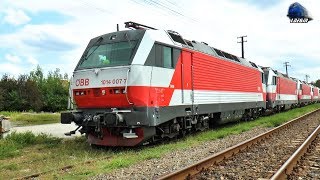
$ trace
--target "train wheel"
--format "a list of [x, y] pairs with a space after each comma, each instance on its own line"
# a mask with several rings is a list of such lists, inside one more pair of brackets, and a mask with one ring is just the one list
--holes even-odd
[[179, 130], [179, 135], [181, 138], [185, 137], [187, 133], [186, 134], [186, 130], [181, 130], [180, 132]]

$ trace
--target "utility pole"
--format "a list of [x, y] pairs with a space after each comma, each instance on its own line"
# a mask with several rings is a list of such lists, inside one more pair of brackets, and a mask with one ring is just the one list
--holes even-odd
[[244, 37], [248, 37], [246, 36], [245, 36], [236, 37], [239, 39], [240, 37], [241, 41], [236, 43], [241, 43], [242, 49], [242, 58], [244, 58], [244, 42], [248, 42], [245, 40], [244, 41]]
[[305, 77], [306, 77], [306, 81], [308, 84], [308, 78], [310, 78], [310, 76], [306, 74]]
[[289, 65], [289, 62], [284, 62], [284, 65], [286, 69], [286, 74], [288, 77], [288, 71], [287, 67], [289, 66], [290, 67], [292, 65]]

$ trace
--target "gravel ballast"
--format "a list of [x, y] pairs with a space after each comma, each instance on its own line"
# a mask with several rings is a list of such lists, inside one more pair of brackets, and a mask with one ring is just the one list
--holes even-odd
[[249, 149], [245, 151], [239, 153], [232, 157], [221, 162], [214, 166], [212, 166], [207, 170], [195, 176], [195, 179], [218, 179], [222, 178], [227, 179], [254, 179], [265, 178], [269, 179], [278, 169], [295, 151], [314, 130], [318, 126], [319, 122], [320, 113], [318, 112], [292, 124], [279, 132], [276, 133], [269, 138], [262, 142], [253, 146]]
[[314, 143], [315, 143], [315, 146], [311, 149], [306, 154], [302, 159], [297, 165], [294, 172], [290, 175], [289, 179], [320, 179], [320, 135], [319, 133], [318, 138]]
[[242, 142], [246, 140], [270, 130], [270, 128], [263, 128], [259, 127], [236, 135], [231, 135], [224, 138], [205, 142], [199, 145], [192, 147], [182, 149], [168, 153], [158, 159], [152, 159], [143, 161], [133, 165], [126, 168], [122, 168], [111, 172], [107, 174], [101, 174], [94, 177], [91, 179], [154, 179], [163, 175], [190, 165], [196, 162], [213, 154], [221, 151], [227, 148]]

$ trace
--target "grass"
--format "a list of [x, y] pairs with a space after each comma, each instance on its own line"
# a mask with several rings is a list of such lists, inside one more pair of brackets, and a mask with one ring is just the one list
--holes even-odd
[[[47, 136], [46, 137], [27, 134], [21, 136], [16, 134], [0, 141], [0, 157], [6, 156], [0, 159], [0, 177], [6, 179], [10, 179], [23, 176], [34, 173], [74, 164], [81, 163], [82, 164], [66, 171], [54, 171], [40, 177], [43, 179], [82, 179], [94, 176], [101, 173], [106, 173], [121, 168], [127, 167], [141, 162], [145, 160], [161, 158], [164, 155], [173, 151], [186, 149], [195, 146], [204, 142], [222, 138], [231, 135], [247, 131], [257, 127], [275, 127], [292, 119], [314, 110], [320, 108], [320, 104], [316, 104], [270, 116], [260, 118], [254, 121], [242, 122], [228, 125], [193, 135], [187, 137], [178, 141], [173, 141], [169, 143], [160, 144], [153, 146], [126, 148], [114, 148], [92, 149], [86, 142], [84, 137], [65, 140], [54, 138]], [[94, 159], [101, 159], [88, 164], [83, 162]], [[105, 159], [106, 156], [111, 156], [111, 159]], [[1, 150], [1, 148], [5, 149], [10, 150]], [[5, 148], [2, 146], [9, 146]], [[27, 167], [33, 167], [32, 169]]]
[[60, 122], [60, 113], [32, 113], [14, 112], [2, 111], [1, 110], [0, 115], [3, 115], [7, 117], [10, 117], [10, 121], [21, 126], [33, 125], [48, 124], [52, 123], [56, 123]]
[[40, 144], [48, 147], [57, 146], [57, 144], [61, 142], [61, 139], [49, 136], [50, 135], [45, 134], [35, 135], [31, 132], [19, 133], [14, 132], [10, 134], [5, 138], [6, 139], [0, 140], [0, 159], [4, 159], [10, 157], [14, 157], [21, 154], [21, 150], [27, 147], [34, 145]]
[[261, 117], [253, 121], [243, 122], [242, 122], [224, 127], [222, 127], [212, 131], [205, 131], [207, 132], [200, 133], [196, 136], [192, 137], [196, 141], [202, 142], [202, 141], [219, 139], [230, 135], [237, 134], [250, 130], [256, 127], [266, 127], [270, 128], [272, 127], [276, 127], [288, 121], [298, 117], [302, 115], [317, 109], [320, 108], [320, 104], [316, 104], [308, 106], [302, 108], [298, 108], [288, 111], [281, 113], [276, 114], [271, 116]]
[[29, 132], [24, 133], [12, 133], [5, 138], [0, 140], [0, 179], [11, 179], [21, 177], [39, 172], [46, 171], [78, 163], [97, 158], [101, 158], [107, 155], [113, 155], [112, 151], [92, 149], [86, 142], [84, 137], [80, 137], [65, 140], [60, 138], [56, 138], [51, 136], [42, 134], [38, 135], [35, 135]]

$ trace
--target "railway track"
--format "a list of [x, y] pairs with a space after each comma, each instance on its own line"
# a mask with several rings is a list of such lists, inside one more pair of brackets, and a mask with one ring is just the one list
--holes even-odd
[[[320, 131], [320, 125], [318, 125], [318, 126], [312, 133], [303, 143], [292, 155], [279, 169], [272, 177], [271, 179], [287, 179], [285, 178], [294, 179], [292, 178], [296, 176], [295, 175], [294, 171], [297, 171], [297, 167], [296, 166], [299, 161], [303, 159], [307, 152], [311, 152], [312, 150], [312, 146], [313, 148], [318, 141], [319, 143], [318, 139]], [[316, 157], [319, 161], [320, 163], [320, 157]], [[319, 170], [319, 166], [317, 169]], [[320, 175], [320, 171], [318, 174]]]
[[293, 169], [291, 173], [288, 177], [288, 179], [320, 179], [320, 135], [318, 134], [308, 147], [306, 151], [297, 164]]
[[[284, 169], [285, 176], [291, 172], [287, 167], [281, 167], [299, 147], [312, 132], [316, 129], [319, 124], [320, 110], [317, 110], [292, 120], [274, 129], [235, 146], [229, 148], [219, 153], [213, 155], [181, 170], [160, 177], [160, 179], [232, 179], [239, 178], [244, 179], [275, 178], [273, 175], [278, 174], [277, 169]], [[298, 156], [302, 156], [300, 152]], [[290, 164], [290, 168], [294, 167]], [[283, 175], [278, 177], [284, 177]]]

